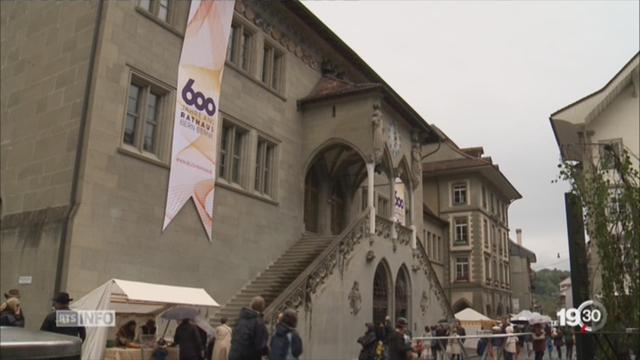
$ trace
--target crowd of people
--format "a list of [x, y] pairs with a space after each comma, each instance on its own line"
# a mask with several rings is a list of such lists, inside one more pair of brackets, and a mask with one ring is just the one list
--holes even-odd
[[[443, 323], [432, 326], [426, 326], [421, 337], [429, 340], [412, 340], [406, 319], [400, 317], [393, 328], [388, 316], [383, 323], [376, 325], [367, 322], [364, 335], [357, 339], [361, 347], [358, 360], [404, 360], [408, 359], [425, 360], [463, 360], [466, 331], [458, 320], [452, 326], [447, 323]], [[561, 329], [555, 329], [546, 324], [512, 324], [506, 320], [499, 323], [491, 329], [490, 334], [503, 336], [495, 336], [479, 337], [475, 351], [477, 355], [490, 360], [502, 359], [509, 360], [543, 360], [546, 351], [549, 359], [573, 359], [574, 336], [571, 328]], [[467, 353], [471, 355], [472, 349], [467, 349]]]
[[377, 325], [370, 323], [365, 324], [366, 328], [365, 334], [356, 340], [361, 346], [359, 360], [383, 360], [430, 359], [445, 359], [460, 360], [463, 352], [462, 347], [465, 340], [459, 337], [466, 335], [466, 331], [459, 322], [450, 327], [444, 323], [432, 326], [426, 326], [422, 336], [443, 337], [443, 339], [428, 341], [418, 340], [414, 342], [406, 319], [402, 317], [398, 318], [394, 327], [389, 316], [384, 321]]
[[[180, 347], [180, 360], [260, 360], [264, 359], [275, 360], [297, 360], [302, 353], [302, 341], [296, 330], [297, 322], [297, 312], [288, 309], [279, 315], [273, 332], [270, 337], [263, 315], [266, 303], [262, 297], [258, 296], [253, 298], [248, 307], [242, 308], [235, 326], [231, 329], [226, 318], [221, 319], [221, 324], [215, 328], [214, 336], [208, 337], [191, 319], [183, 319], [176, 329], [174, 337], [174, 344]], [[157, 357], [158, 360], [164, 359], [164, 357]]]
[[[181, 320], [175, 331], [173, 345], [179, 346], [180, 360], [297, 360], [303, 352], [302, 341], [296, 330], [297, 322], [297, 312], [289, 309], [279, 315], [273, 332], [270, 337], [263, 315], [266, 300], [258, 296], [252, 299], [251, 303], [240, 311], [239, 318], [233, 329], [227, 325], [227, 319], [223, 318], [220, 325], [215, 330], [214, 335], [210, 336], [191, 319], [186, 318]], [[46, 316], [40, 330], [78, 337], [84, 342], [86, 335], [85, 327], [67, 326], [58, 326], [56, 322], [56, 310], [69, 310], [69, 305], [72, 300], [67, 292], [59, 292], [52, 300], [54, 309]], [[20, 300], [21, 296], [19, 290], [12, 289], [4, 294], [5, 300], [0, 306], [0, 326], [25, 327], [25, 318]], [[121, 347], [136, 347], [136, 334], [137, 324], [135, 320], [128, 320], [118, 330], [115, 336], [115, 345]], [[156, 342], [152, 356], [153, 360], [165, 360], [168, 354], [167, 344], [163, 338]], [[155, 320], [149, 319], [141, 328], [141, 334], [155, 337], [156, 331]]]
[[[233, 329], [227, 323], [223, 317], [213, 336], [209, 336], [190, 319], [183, 319], [175, 330], [174, 345], [180, 345], [180, 360], [294, 360], [299, 358], [303, 351], [302, 341], [296, 330], [297, 322], [297, 312], [288, 309], [279, 315], [273, 332], [270, 337], [263, 315], [265, 300], [258, 295], [250, 302], [249, 306], [241, 309], [237, 323]], [[378, 324], [366, 323], [365, 334], [356, 340], [361, 347], [359, 360], [462, 360], [466, 331], [458, 321], [452, 326], [445, 323], [425, 327], [422, 336], [431, 339], [413, 341], [407, 320], [402, 317], [398, 318], [393, 327], [390, 317]], [[542, 360], [546, 352], [550, 358], [573, 360], [574, 335], [571, 328], [557, 329], [545, 324], [512, 324], [506, 319], [491, 329], [491, 334], [504, 336], [479, 338], [476, 349], [477, 355], [487, 354], [486, 359], [525, 360]], [[84, 342], [86, 335], [84, 327], [56, 326], [56, 310], [69, 310], [70, 297], [68, 293], [60, 292], [52, 300], [54, 310], [46, 316], [40, 330], [80, 337]], [[5, 293], [5, 301], [0, 306], [0, 326], [25, 327], [25, 318], [21, 303], [19, 290], [12, 289]], [[129, 320], [116, 332], [116, 346], [129, 346], [134, 342], [137, 326], [135, 320]], [[153, 354], [153, 359], [162, 360], [167, 356], [167, 343], [160, 338]], [[143, 335], [155, 336], [156, 331], [155, 321], [150, 319], [141, 327]]]

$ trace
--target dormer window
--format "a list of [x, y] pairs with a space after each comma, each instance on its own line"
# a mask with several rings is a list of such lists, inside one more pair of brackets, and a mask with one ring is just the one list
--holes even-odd
[[466, 183], [458, 183], [453, 185], [452, 194], [453, 201], [453, 205], [466, 205], [467, 203], [467, 187]]

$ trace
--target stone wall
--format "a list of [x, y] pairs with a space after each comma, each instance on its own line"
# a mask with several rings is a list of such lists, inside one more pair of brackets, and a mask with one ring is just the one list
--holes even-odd
[[[86, 87], [91, 46], [96, 24], [97, 2], [59, 2], [1, 1], [0, 6], [0, 66], [2, 79], [0, 94], [0, 199], [1, 206], [0, 253], [0, 289], [18, 288], [21, 292], [27, 328], [38, 328], [50, 307], [54, 289], [60, 240], [69, 210], [72, 183], [82, 110]], [[18, 284], [18, 276], [31, 276], [31, 284]]]

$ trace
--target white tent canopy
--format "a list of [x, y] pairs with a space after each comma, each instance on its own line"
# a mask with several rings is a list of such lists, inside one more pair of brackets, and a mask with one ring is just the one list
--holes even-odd
[[[114, 310], [118, 313], [137, 314], [157, 314], [170, 307], [177, 305], [183, 305], [199, 307], [219, 307], [219, 305], [204, 289], [139, 282], [116, 279], [112, 279], [71, 304], [71, 308], [75, 310]], [[87, 336], [83, 345], [82, 359], [99, 359], [103, 358], [109, 328], [99, 327], [91, 327], [87, 329]]]
[[471, 308], [466, 308], [455, 314], [455, 318], [461, 321], [491, 321], [493, 320], [483, 314], [478, 312], [475, 310]]
[[515, 315], [510, 319], [513, 321], [527, 321], [532, 324], [537, 323], [547, 323], [551, 322], [551, 318], [549, 316], [543, 315], [537, 312], [531, 312], [527, 310], [524, 310], [519, 313]]

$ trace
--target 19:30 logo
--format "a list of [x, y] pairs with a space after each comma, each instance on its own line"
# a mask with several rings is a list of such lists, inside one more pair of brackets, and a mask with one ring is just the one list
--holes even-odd
[[193, 90], [193, 86], [195, 81], [194, 79], [190, 79], [185, 85], [182, 90], [182, 99], [187, 105], [195, 107], [197, 110], [204, 111], [210, 116], [214, 115], [216, 111], [216, 106], [214, 100], [210, 97], [206, 97], [202, 92]]
[[607, 312], [604, 306], [599, 302], [592, 300], [588, 300], [581, 304], [578, 309], [573, 308], [567, 309], [562, 309], [556, 313], [561, 326], [579, 326], [583, 332], [592, 332], [600, 329], [605, 325], [607, 317]]

